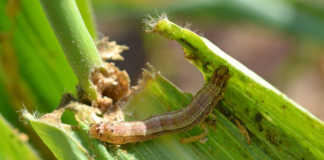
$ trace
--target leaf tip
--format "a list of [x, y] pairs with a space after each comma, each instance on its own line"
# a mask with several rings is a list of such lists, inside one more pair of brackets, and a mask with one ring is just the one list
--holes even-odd
[[158, 23], [159, 21], [164, 20], [168, 20], [167, 14], [165, 13], [161, 13], [159, 16], [155, 17], [154, 17], [150, 15], [148, 15], [145, 19], [144, 17], [143, 22], [145, 27], [144, 28], [145, 32], [153, 32], [155, 27]]

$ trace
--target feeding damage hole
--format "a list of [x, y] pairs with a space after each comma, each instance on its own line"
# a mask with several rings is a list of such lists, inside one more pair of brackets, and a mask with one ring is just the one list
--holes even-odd
[[103, 66], [97, 68], [91, 73], [90, 78], [91, 81], [95, 87], [98, 95], [97, 99], [91, 102], [92, 106], [100, 109], [104, 113], [111, 109], [117, 109], [113, 107], [115, 103], [128, 96], [131, 94], [130, 83], [130, 79], [128, 74], [125, 70], [121, 70], [112, 62], [105, 62], [111, 60], [122, 60], [124, 59], [120, 54], [129, 47], [121, 45], [117, 45], [115, 41], [108, 41], [108, 37], [105, 37], [97, 42], [97, 48], [100, 54], [103, 61], [105, 61]]
[[[149, 76], [143, 72], [143, 79], [140, 80], [136, 86], [130, 86], [130, 79], [128, 74], [125, 70], [121, 70], [112, 62], [106, 62], [109, 60], [123, 60], [123, 58], [120, 54], [123, 50], [128, 49], [126, 46], [117, 45], [116, 42], [108, 41], [108, 38], [104, 38], [97, 42], [97, 47], [99, 51], [104, 64], [96, 68], [91, 72], [90, 76], [90, 80], [94, 87], [97, 93], [96, 99], [90, 101], [86, 93], [84, 93], [82, 89], [78, 87], [78, 98], [76, 99], [70, 94], [66, 94], [62, 96], [61, 102], [59, 106], [60, 110], [71, 109], [76, 115], [80, 121], [86, 121], [87, 124], [92, 124], [89, 122], [98, 123], [101, 121], [109, 121], [113, 122], [124, 121], [124, 115], [123, 108], [128, 101], [134, 93], [142, 89], [146, 80]], [[55, 118], [61, 117], [61, 114], [55, 114]]]
[[96, 107], [105, 112], [109, 108], [111, 108], [114, 103], [129, 95], [131, 93], [130, 88], [130, 80], [128, 75], [126, 71], [122, 71], [112, 63], [111, 63], [106, 62], [104, 67], [98, 68], [91, 74], [91, 80], [92, 82], [96, 88], [98, 95], [98, 99], [97, 97], [96, 101], [92, 102], [92, 106]]

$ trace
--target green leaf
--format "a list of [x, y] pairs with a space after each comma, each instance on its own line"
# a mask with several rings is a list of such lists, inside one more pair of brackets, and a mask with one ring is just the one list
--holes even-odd
[[[197, 127], [188, 132], [163, 136], [150, 141], [126, 145], [122, 147], [130, 154], [134, 154], [137, 159], [151, 159], [155, 157], [158, 159], [271, 159], [271, 156], [268, 155], [259, 147], [257, 142], [248, 143], [246, 138], [234, 124], [226, 118], [223, 114], [216, 110], [212, 114], [216, 123], [208, 126], [208, 141], [204, 144], [197, 142], [186, 144], [181, 144], [179, 139], [199, 134], [203, 131]], [[159, 74], [155, 73], [152, 76], [151, 80], [147, 81], [144, 90], [135, 96], [126, 106], [137, 109], [131, 117], [135, 119], [143, 119], [155, 114], [162, 113], [182, 108], [189, 104], [192, 96], [184, 93], [177, 88]], [[222, 108], [222, 103], [217, 106]]]
[[[186, 55], [202, 72], [205, 78], [209, 78], [212, 71], [220, 65], [227, 65], [231, 72], [232, 77], [229, 82], [224, 100], [218, 106], [212, 115], [217, 123], [209, 126], [208, 140], [204, 145], [197, 142], [189, 144], [180, 144], [179, 139], [198, 134], [202, 131], [198, 127], [188, 132], [163, 136], [150, 141], [133, 144], [123, 145], [119, 147], [102, 143], [88, 136], [88, 123], [83, 119], [73, 119], [74, 114], [65, 113], [66, 118], [54, 114], [56, 119], [52, 122], [44, 119], [37, 119], [29, 115], [25, 114], [31, 125], [55, 155], [59, 159], [192, 159], [323, 159], [323, 153], [324, 147], [320, 140], [324, 138], [324, 131], [322, 122], [300, 107], [258, 76], [220, 50], [207, 40], [166, 20], [162, 20], [155, 26], [155, 31], [169, 38], [177, 40], [184, 48]], [[52, 110], [56, 107], [63, 92], [74, 92], [74, 87], [76, 83], [76, 79], [66, 61], [55, 37], [37, 0], [10, 1], [14, 3], [8, 6], [6, 0], [0, 0], [0, 7], [0, 20], [1, 42], [0, 46], [1, 52], [1, 72], [0, 100], [1, 104], [8, 104], [12, 108], [7, 116], [15, 116], [16, 122], [18, 118], [14, 111], [24, 103], [28, 107], [37, 106], [37, 111], [44, 112]], [[191, 96], [182, 92], [161, 76], [153, 73], [151, 79], [146, 84], [143, 90], [128, 103], [129, 108], [135, 108], [132, 117], [127, 119], [143, 119], [151, 115], [185, 107], [191, 101]], [[301, 29], [322, 38], [322, 34], [315, 34], [311, 28], [307, 30], [309, 22], [305, 24]], [[60, 122], [61, 118], [68, 125]]]
[[[70, 156], [92, 159], [100, 155], [120, 159], [320, 159], [324, 159], [323, 144], [318, 140], [324, 138], [324, 128], [323, 123], [281, 93], [267, 82], [219, 49], [208, 40], [199, 36], [187, 29], [182, 28], [165, 19], [161, 19], [152, 25], [152, 30], [168, 38], [176, 40], [183, 46], [186, 57], [192, 61], [203, 74], [207, 81], [211, 73], [220, 65], [225, 65], [229, 67], [231, 77], [228, 83], [224, 98], [211, 115], [217, 123], [208, 125], [208, 141], [204, 144], [197, 142], [186, 144], [179, 143], [181, 138], [188, 137], [199, 134], [203, 131], [198, 127], [190, 131], [176, 134], [165, 135], [149, 141], [119, 146], [109, 145], [105, 147], [97, 141], [88, 137], [88, 127], [94, 121], [88, 120], [94, 117], [94, 112], [90, 113], [86, 111], [95, 109], [85, 105], [75, 104], [66, 108], [73, 111], [79, 124], [75, 127], [75, 121], [70, 118], [63, 118], [69, 125], [60, 123], [61, 115], [54, 112], [42, 117], [54, 117], [49, 115], [55, 115], [56, 123], [49, 125], [49, 121], [42, 118], [38, 120], [29, 117], [32, 126], [59, 159], [74, 158]], [[184, 107], [190, 103], [192, 95], [182, 92], [159, 74], [145, 71], [145, 82], [142, 90], [133, 97], [125, 106], [129, 109], [125, 111], [128, 120], [140, 120], [156, 114], [166, 112]], [[62, 147], [72, 155], [64, 155], [57, 149]], [[67, 140], [70, 145], [55, 142], [62, 139]], [[59, 136], [53, 136], [58, 134], [51, 129], [59, 130]], [[40, 124], [53, 128], [39, 127]], [[82, 134], [77, 134], [82, 128]]]
[[[216, 111], [215, 114], [217, 125], [209, 127], [208, 141], [204, 144], [197, 142], [189, 144], [184, 144], [180, 143], [180, 139], [198, 134], [202, 132], [198, 127], [187, 133], [174, 134], [160, 137], [156, 139], [140, 143], [123, 145], [121, 147], [109, 146], [107, 148], [107, 152], [114, 157], [118, 159], [198, 159], [243, 159], [247, 157], [254, 159], [271, 159], [254, 143], [248, 145], [245, 137], [241, 133], [239, 129], [228, 120], [220, 112]], [[146, 83], [144, 89], [139, 93], [135, 95], [127, 105], [129, 107], [129, 111], [135, 107], [137, 111], [133, 113], [135, 114], [127, 118], [138, 119], [142, 119], [148, 117], [152, 114], [167, 112], [168, 109], [178, 109], [187, 105], [191, 100], [191, 95], [182, 92], [160, 75], [155, 73], [152, 75], [146, 71], [147, 76], [152, 77]], [[60, 123], [56, 123], [55, 126], [51, 125], [52, 128], [60, 128], [65, 137], [71, 137], [70, 141], [72, 141], [78, 144], [78, 146], [84, 145], [81, 147], [69, 148], [65, 147], [59, 143], [52, 144], [48, 144], [48, 141], [53, 142], [61, 140], [60, 138], [51, 136], [53, 131], [48, 130], [44, 128], [35, 127], [33, 123], [31, 119], [33, 127], [36, 131], [41, 133], [40, 136], [47, 138], [42, 138], [49, 147], [54, 146], [59, 148], [63, 147], [68, 152], [80, 154], [84, 152], [86, 147], [86, 153], [91, 153], [91, 143], [98, 143], [98, 141], [93, 139], [87, 143], [83, 143], [81, 138], [75, 138], [73, 132], [79, 130], [74, 127], [57, 127], [63, 125]], [[91, 114], [87, 114], [87, 110], [91, 109], [91, 107], [87, 107], [83, 104], [73, 108], [80, 114], [91, 117]], [[59, 159], [63, 159], [72, 158], [65, 155], [64, 158], [56, 155], [61, 153], [53, 149], [51, 149]], [[56, 119], [61, 117], [60, 115], [55, 113], [51, 113], [43, 117], [54, 117], [48, 115], [55, 115]], [[46, 124], [48, 120], [40, 119], [38, 123]], [[87, 122], [87, 118], [83, 118], [83, 122]], [[74, 149], [79, 149], [77, 153]], [[43, 132], [47, 135], [42, 136]], [[58, 120], [50, 120], [55, 122]], [[87, 133], [85, 136], [89, 136]]]
[[94, 18], [92, 11], [92, 5], [90, 0], [76, 0], [77, 5], [84, 22], [88, 30], [88, 31], [91, 35], [93, 39], [96, 39], [97, 35], [96, 30], [96, 26]]
[[[30, 137], [30, 142], [37, 148], [39, 153], [47, 159], [53, 158], [50, 153], [31, 129], [23, 126], [16, 112], [25, 107], [29, 110], [36, 110], [41, 113], [49, 112], [55, 109], [58, 105], [62, 94], [66, 92], [75, 93], [75, 88], [77, 80], [66, 60], [63, 53], [40, 5], [38, 0], [22, 0], [16, 1], [0, 0], [0, 92], [0, 112], [7, 121], [24, 132], [27, 132]], [[87, 15], [86, 23], [93, 23], [86, 3], [80, 1], [80, 5], [82, 4], [80, 11], [82, 15]], [[93, 35], [96, 31], [92, 24], [88, 24], [89, 29]]]
[[41, 159], [38, 156], [30, 146], [26, 143], [27, 139], [23, 140], [20, 138], [29, 138], [25, 135], [20, 133], [19, 134], [17, 129], [12, 128], [8, 122], [0, 115], [0, 131], [1, 129], [0, 135], [2, 139], [0, 142], [0, 159], [5, 160], [19, 160], [24, 159], [33, 160], [37, 160]]
[[[71, 120], [65, 120], [68, 122], [74, 121], [74, 114], [71, 115], [69, 111], [59, 110], [58, 111], [48, 114], [41, 119], [37, 119], [32, 115], [27, 112], [24, 113], [24, 116], [28, 121], [36, 132], [53, 153], [57, 159], [63, 160], [67, 159], [75, 160], [98, 159], [98, 160], [113, 159], [106, 150], [104, 146], [97, 141], [89, 137], [87, 133], [87, 127], [83, 124], [76, 126], [61, 123], [61, 118], [65, 117]], [[85, 110], [80, 110], [81, 112]]]
[[186, 29], [180, 27], [165, 19], [158, 21], [152, 30], [168, 38], [178, 41], [184, 48], [185, 55], [203, 74], [207, 80], [213, 71], [220, 65], [225, 65], [229, 67], [231, 77], [229, 81], [223, 102], [223, 107], [219, 108], [227, 118], [235, 117], [240, 120], [241, 124], [247, 129], [252, 140], [259, 141], [259, 147], [270, 156], [275, 159], [323, 159], [324, 155], [323, 151], [324, 144], [317, 140], [324, 138], [324, 127], [322, 122], [310, 113], [287, 97], [267, 82], [243, 65], [222, 51], [208, 40]]
[[[63, 93], [66, 92], [75, 93], [75, 88], [77, 80], [66, 60], [63, 53], [40, 5], [38, 0], [31, 0], [11, 1], [10, 3], [6, 0], [0, 0], [0, 38], [1, 84], [6, 84], [8, 88], [3, 88], [5, 97], [12, 96], [11, 103], [9, 99], [10, 105], [18, 103], [18, 106], [11, 106], [17, 110], [21, 108], [23, 103], [28, 108], [36, 109], [40, 112], [48, 112], [53, 110], [58, 104]], [[87, 1], [78, 0], [78, 4], [83, 5], [80, 8], [81, 15], [85, 15], [84, 19], [87, 26], [93, 26], [93, 21], [91, 18], [90, 11], [87, 7]], [[89, 27], [90, 33], [96, 33], [94, 27]], [[14, 83], [6, 83], [8, 82], [16, 82]]]

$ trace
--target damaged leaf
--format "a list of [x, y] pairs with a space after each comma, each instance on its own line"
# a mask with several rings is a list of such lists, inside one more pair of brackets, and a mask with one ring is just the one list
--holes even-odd
[[[219, 49], [206, 39], [201, 37], [187, 29], [182, 28], [164, 18], [162, 18], [151, 24], [151, 31], [177, 41], [183, 46], [186, 57], [198, 67], [207, 81], [214, 69], [221, 65], [226, 65], [229, 69], [231, 76], [226, 90], [224, 99], [211, 114], [212, 120], [208, 127], [207, 141], [203, 144], [196, 142], [185, 145], [180, 142], [181, 138], [188, 137], [199, 134], [202, 130], [198, 127], [184, 133], [166, 135], [149, 141], [119, 146], [110, 145], [98, 141], [88, 136], [88, 129], [92, 123], [97, 123], [105, 119], [104, 115], [99, 116], [95, 111], [87, 112], [95, 108], [84, 105], [76, 105], [65, 108], [74, 112], [74, 114], [66, 114], [66, 116], [74, 116], [78, 126], [73, 123], [61, 124], [61, 115], [50, 120], [57, 123], [50, 123], [42, 119], [28, 118], [33, 127], [59, 159], [77, 158], [92, 159], [98, 157], [104, 157], [120, 159], [320, 159], [324, 159], [323, 144], [318, 140], [324, 138], [324, 128], [322, 122], [303, 109], [257, 75]], [[137, 91], [135, 95], [131, 96], [127, 102], [123, 102], [125, 120], [142, 120], [156, 114], [172, 111], [186, 106], [190, 103], [192, 96], [184, 93], [159, 74], [145, 71], [146, 76], [140, 86], [141, 90]], [[68, 152], [73, 152], [73, 158], [57, 148], [62, 147]], [[83, 106], [84, 110], [80, 113], [77, 106]], [[64, 140], [69, 141], [63, 144], [55, 141]], [[66, 122], [70, 118], [64, 118]]]

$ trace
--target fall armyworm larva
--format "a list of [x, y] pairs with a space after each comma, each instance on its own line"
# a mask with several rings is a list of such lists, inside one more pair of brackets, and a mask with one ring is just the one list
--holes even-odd
[[192, 102], [186, 107], [176, 111], [170, 112], [165, 113], [160, 115], [154, 116], [143, 121], [134, 121], [128, 122], [124, 121], [120, 122], [103, 122], [92, 125], [90, 129], [90, 135], [93, 137], [105, 142], [116, 144], [121, 144], [130, 143], [148, 140], [161, 135], [188, 130], [205, 120], [208, 115], [213, 109], [216, 105], [223, 97], [223, 95], [226, 83], [229, 78], [228, 67], [222, 66], [215, 70], [209, 82], [205, 84], [203, 88], [194, 96]]

